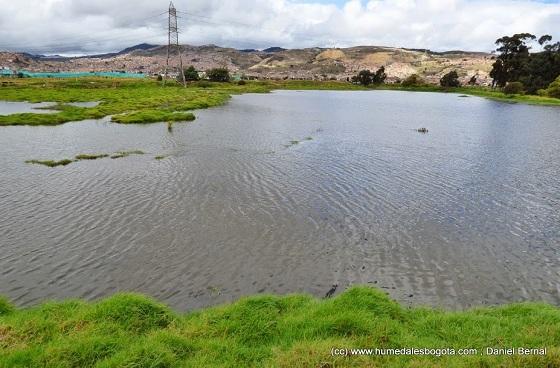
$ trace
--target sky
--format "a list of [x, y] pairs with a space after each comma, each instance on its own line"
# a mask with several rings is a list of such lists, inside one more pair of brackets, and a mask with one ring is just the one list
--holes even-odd
[[[439, 51], [454, 50], [493, 51], [496, 38], [527, 31], [536, 35], [549, 34], [560, 41], [560, 0], [366, 0], [174, 0], [175, 5], [179, 13], [180, 43], [198, 45], [212, 44], [243, 49], [261, 49], [273, 46], [289, 48], [318, 47], [343, 47], [366, 45], [423, 48]], [[167, 44], [167, 10], [170, 2], [163, 0], [0, 0], [0, 50], [24, 51], [37, 54], [83, 55], [116, 51], [140, 43]]]

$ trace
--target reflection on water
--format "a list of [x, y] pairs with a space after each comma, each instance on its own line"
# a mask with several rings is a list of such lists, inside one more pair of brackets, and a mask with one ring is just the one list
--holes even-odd
[[[403, 303], [439, 305], [454, 308], [522, 300], [540, 300], [560, 304], [560, 137], [558, 108], [502, 104], [478, 98], [463, 99], [453, 94], [378, 92], [276, 92], [272, 94], [236, 96], [227, 106], [198, 112], [195, 123], [176, 124], [170, 134], [165, 125], [125, 126], [109, 123], [108, 119], [46, 127], [4, 127], [0, 136], [0, 240], [0, 291], [22, 306], [50, 298], [82, 297], [96, 298], [121, 290], [139, 291], [155, 296], [182, 310], [220, 303], [246, 294], [304, 292], [322, 296], [334, 285], [369, 284], [382, 288]], [[140, 148], [149, 155], [81, 162], [55, 169], [23, 164], [26, 159], [61, 159], [81, 153], [106, 153]], [[419, 127], [429, 128], [429, 134], [418, 134]]]
[[75, 106], [75, 107], [90, 108], [98, 106], [101, 103], [98, 101], [94, 101], [90, 102], [74, 102], [66, 103], [66, 105]]

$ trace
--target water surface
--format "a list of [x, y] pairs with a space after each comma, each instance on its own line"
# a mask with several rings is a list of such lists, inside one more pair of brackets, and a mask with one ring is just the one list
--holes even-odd
[[43, 114], [54, 113], [58, 111], [56, 111], [45, 109], [56, 104], [48, 102], [37, 103], [4, 101], [0, 100], [0, 115], [8, 115], [24, 113], [28, 113]]
[[[308, 292], [321, 297], [336, 283], [339, 291], [353, 284], [374, 284], [405, 304], [426, 304], [454, 308], [528, 300], [560, 303], [560, 109], [500, 103], [478, 98], [460, 98], [456, 95], [383, 91], [363, 92], [283, 92], [236, 96], [228, 105], [198, 112], [195, 123], [175, 124], [171, 133], [165, 124], [136, 126], [111, 124], [108, 119], [45, 127], [2, 127], [0, 139], [0, 291], [22, 306], [52, 298], [83, 297], [93, 299], [126, 289], [150, 294], [181, 310], [222, 303], [246, 294]], [[108, 153], [139, 148], [149, 154], [114, 160], [84, 161], [53, 169], [23, 163], [29, 159], [63, 159], [81, 153]], [[418, 134], [419, 127], [429, 128], [429, 134]]]

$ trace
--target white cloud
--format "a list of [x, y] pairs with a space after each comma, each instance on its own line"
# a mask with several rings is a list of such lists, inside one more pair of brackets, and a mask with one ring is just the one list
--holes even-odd
[[[299, 3], [294, 0], [175, 0], [176, 8], [189, 14], [181, 13], [181, 42], [200, 45], [209, 43], [240, 48], [261, 48], [270, 46], [299, 47], [319, 46], [324, 47], [362, 45], [380, 45], [441, 50], [459, 49], [491, 51], [494, 40], [503, 35], [524, 32], [538, 34], [552, 34], [555, 39], [560, 38], [560, 4], [525, 0], [512, 1], [498, 0], [348, 0], [343, 7], [311, 2]], [[114, 51], [141, 42], [166, 43], [166, 15], [157, 16], [166, 10], [168, 1], [138, 0], [0, 0], [0, 49], [16, 49], [39, 53], [88, 53]]]

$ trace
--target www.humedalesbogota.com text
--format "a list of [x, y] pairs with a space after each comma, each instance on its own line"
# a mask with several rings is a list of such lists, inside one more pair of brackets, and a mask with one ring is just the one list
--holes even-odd
[[438, 357], [445, 356], [456, 356], [479, 355], [497, 356], [502, 355], [547, 355], [547, 348], [527, 348], [519, 347], [515, 348], [486, 348], [482, 349], [468, 348], [461, 349], [447, 348], [358, 348], [354, 349], [342, 348], [331, 348], [331, 356], [434, 356]]

